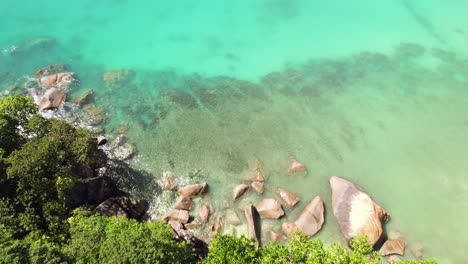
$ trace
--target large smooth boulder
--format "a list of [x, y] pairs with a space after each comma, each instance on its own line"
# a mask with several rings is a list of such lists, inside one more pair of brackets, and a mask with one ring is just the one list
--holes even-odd
[[245, 193], [246, 193], [249, 188], [250, 187], [246, 184], [241, 184], [237, 186], [236, 186], [233, 191], [233, 200], [235, 200], [237, 199]]
[[274, 199], [270, 198], [266, 198], [261, 200], [255, 206], [259, 214], [263, 217], [269, 218], [276, 219], [284, 215], [284, 211], [282, 210], [281, 205], [279, 202]]
[[324, 221], [324, 209], [323, 200], [317, 195], [313, 200], [309, 202], [301, 214], [296, 220], [295, 222], [291, 223], [284, 222], [282, 225], [282, 229], [285, 234], [290, 238], [294, 231], [300, 231], [306, 235], [310, 237], [314, 235], [322, 228]]
[[44, 76], [39, 79], [39, 83], [43, 86], [47, 88], [60, 88], [67, 89], [71, 83], [75, 80], [73, 77], [73, 73], [69, 72], [62, 72], [60, 73], [53, 74], [45, 76]]
[[382, 222], [388, 220], [388, 213], [373, 201], [371, 197], [355, 184], [345, 179], [336, 176], [332, 176], [329, 181], [332, 192], [332, 202], [333, 212], [336, 218], [343, 236], [348, 243], [354, 236], [367, 236], [369, 244], [373, 245], [380, 239], [383, 232]]
[[205, 194], [208, 188], [208, 184], [206, 183], [202, 183], [200, 184], [189, 185], [181, 188], [176, 192], [180, 195], [189, 197], [199, 195]]
[[289, 209], [293, 208], [299, 201], [300, 200], [297, 195], [285, 189], [281, 188], [275, 188], [274, 191], [275, 194], [278, 199], [282, 205]]
[[390, 239], [386, 241], [380, 249], [379, 252], [380, 252], [382, 256], [394, 255], [398, 255], [403, 256], [404, 254], [407, 243], [406, 240], [399, 238], [401, 239]]
[[64, 90], [55, 88], [49, 88], [42, 97], [39, 103], [39, 110], [51, 110], [57, 108], [64, 102], [66, 97], [66, 93]]
[[162, 221], [166, 223], [167, 223], [170, 221], [178, 221], [184, 224], [187, 223], [188, 223], [189, 217], [188, 211], [184, 210], [174, 209], [165, 214], [162, 218]]
[[183, 196], [179, 196], [181, 197], [178, 197], [175, 203], [175, 209], [185, 210], [189, 210], [192, 208], [193, 204], [192, 199], [189, 197]]
[[248, 232], [248, 238], [252, 238], [256, 240], [256, 246], [258, 249], [259, 243], [259, 237], [257, 231], [259, 229], [256, 225], [255, 217], [256, 218], [258, 214], [258, 213], [256, 209], [252, 204], [249, 204], [245, 206], [244, 210], [244, 214], [246, 218], [247, 222]]

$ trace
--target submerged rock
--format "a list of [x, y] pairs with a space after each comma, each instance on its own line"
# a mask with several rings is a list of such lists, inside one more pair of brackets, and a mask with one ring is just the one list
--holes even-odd
[[236, 186], [233, 192], [233, 200], [235, 200], [237, 199], [245, 193], [249, 188], [249, 186], [245, 184], [241, 184], [237, 186]]
[[208, 221], [210, 214], [210, 208], [206, 205], [204, 205], [198, 210], [198, 214], [202, 222], [205, 223]]
[[388, 216], [384, 209], [374, 202], [368, 194], [363, 191], [360, 187], [349, 181], [339, 177], [334, 176], [329, 179], [332, 195], [332, 200], [333, 212], [336, 218], [343, 236], [348, 243], [354, 236], [367, 236], [369, 244], [373, 245], [379, 240], [383, 232], [382, 221], [386, 220]]
[[423, 259], [424, 251], [424, 247], [422, 243], [418, 242], [415, 242], [411, 247], [411, 252], [413, 256], [417, 259]]
[[382, 256], [394, 255], [395, 254], [402, 256], [404, 255], [405, 249], [407, 244], [406, 240], [399, 238], [401, 239], [390, 239], [386, 241], [380, 249], [379, 252], [380, 252]]
[[265, 181], [266, 178], [262, 163], [258, 160], [256, 160], [255, 165], [255, 167], [253, 173], [253, 180], [256, 181], [262, 182]]
[[207, 192], [208, 186], [208, 184], [206, 183], [203, 183], [199, 184], [189, 185], [181, 188], [176, 192], [180, 195], [189, 197], [199, 195], [201, 195]]
[[44, 76], [39, 79], [39, 83], [43, 86], [47, 88], [58, 88], [67, 89], [70, 85], [75, 80], [73, 77], [73, 73], [69, 72], [60, 72], [62, 73], [58, 73], [50, 75]]
[[282, 188], [276, 188], [275, 187], [274, 192], [276, 196], [279, 200], [282, 205], [289, 209], [293, 208], [299, 201], [300, 200], [297, 195]]
[[253, 181], [251, 185], [251, 186], [256, 192], [260, 194], [264, 192], [264, 186], [263, 182], [257, 181]]
[[102, 75], [102, 79], [104, 83], [104, 85], [108, 88], [113, 88], [121, 86], [129, 82], [133, 74], [130, 70], [126, 69], [123, 69], [119, 70], [114, 70], [106, 72]]
[[96, 125], [101, 123], [106, 120], [107, 117], [105, 111], [101, 108], [96, 107], [94, 104], [87, 104], [83, 106], [83, 109], [88, 117], [91, 125]]
[[149, 203], [145, 200], [141, 200], [129, 197], [116, 197], [110, 198], [98, 205], [95, 209], [95, 211], [103, 215], [107, 216], [111, 216], [118, 217], [125, 216], [130, 218], [139, 219], [145, 214], [149, 207]]
[[237, 214], [234, 210], [230, 209], [231, 210], [227, 210], [225, 215], [226, 223], [233, 225], [237, 225], [241, 224], [241, 221]]
[[266, 198], [259, 201], [255, 206], [259, 214], [263, 217], [269, 218], [276, 219], [284, 215], [284, 211], [283, 211], [279, 202], [274, 199], [270, 198]]
[[183, 196], [179, 196], [181, 197], [178, 197], [175, 203], [175, 209], [188, 210], [192, 209], [193, 203], [190, 197]]
[[289, 238], [291, 235], [294, 231], [300, 231], [306, 235], [310, 237], [314, 235], [322, 228], [324, 221], [324, 211], [323, 200], [317, 195], [305, 208], [301, 214], [294, 223], [290, 223], [284, 222], [282, 225], [282, 230]]
[[54, 109], [58, 107], [65, 101], [66, 93], [64, 90], [55, 88], [49, 88], [45, 93], [41, 99], [39, 103], [39, 110], [49, 110]]
[[74, 98], [72, 101], [72, 103], [79, 105], [82, 105], [89, 102], [94, 93], [93, 90], [89, 89]]

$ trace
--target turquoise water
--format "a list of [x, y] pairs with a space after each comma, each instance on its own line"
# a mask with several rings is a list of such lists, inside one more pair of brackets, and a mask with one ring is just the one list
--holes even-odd
[[[0, 55], [0, 90], [9, 90], [16, 84], [20, 92], [35, 69], [56, 63], [66, 63], [81, 81], [72, 91], [70, 97], [90, 88], [95, 91], [94, 102], [110, 114], [105, 133], [111, 138], [116, 125], [128, 124], [127, 141], [136, 145], [139, 154], [130, 163], [156, 181], [166, 174], [176, 174], [183, 182], [208, 181], [211, 187], [209, 196], [195, 201], [198, 206], [208, 202], [215, 210], [215, 215], [224, 215], [224, 200], [230, 201], [232, 188], [250, 176], [256, 159], [261, 160], [268, 175], [265, 197], [271, 196], [271, 186], [281, 186], [298, 194], [304, 202], [287, 212], [287, 220], [295, 219], [306, 203], [316, 195], [323, 197], [327, 207], [326, 224], [317, 236], [329, 243], [341, 239], [331, 209], [329, 176], [337, 175], [353, 180], [367, 190], [392, 216], [386, 230], [398, 230], [406, 235], [410, 245], [420, 242], [425, 246], [425, 256], [447, 263], [463, 263], [467, 261], [464, 250], [468, 244], [468, 164], [468, 92], [467, 88], [468, 60], [468, 17], [464, 14], [468, 4], [462, 1], [443, 3], [439, 1], [301, 1], [288, 0], [240, 1], [140, 1], [138, 5], [131, 1], [32, 1], [3, 0], [0, 4], [0, 50], [7, 49]], [[143, 188], [138, 193], [153, 202], [153, 213], [160, 216], [172, 202], [173, 194], [153, 188]], [[100, 77], [105, 71], [128, 68], [134, 74], [129, 82], [109, 90]], [[308, 167], [308, 175], [296, 178], [283, 176], [291, 155]], [[260, 196], [251, 193], [242, 201], [228, 204], [236, 210], [248, 201], [256, 202]], [[263, 230], [278, 229], [282, 221], [263, 221]], [[225, 224], [224, 231], [242, 234], [246, 229]], [[51, 39], [46, 44], [33, 46], [31, 39]], [[12, 45], [19, 48], [11, 53]]]

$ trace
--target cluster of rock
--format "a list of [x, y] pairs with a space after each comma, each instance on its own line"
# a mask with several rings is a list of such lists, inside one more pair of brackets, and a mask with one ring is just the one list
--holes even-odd
[[[348, 244], [355, 236], [366, 236], [372, 246], [382, 245], [379, 252], [391, 262], [399, 260], [399, 256], [403, 256], [407, 243], [400, 233], [391, 233], [387, 240], [383, 233], [383, 223], [387, 221], [389, 216], [385, 210], [372, 200], [370, 196], [357, 185], [343, 178], [332, 176], [329, 181], [332, 194], [332, 208], [343, 237]], [[243, 208], [248, 237], [256, 239], [257, 247], [261, 244], [260, 232], [261, 218], [279, 219], [285, 215], [285, 210], [291, 210], [299, 203], [300, 199], [297, 195], [283, 188], [273, 187], [272, 191], [273, 197], [260, 198], [255, 205], [249, 202]], [[193, 207], [191, 196], [204, 194], [206, 190], [206, 183], [182, 187], [176, 192], [180, 195], [177, 199], [174, 208], [163, 216], [162, 220], [171, 225], [175, 233], [179, 235], [188, 233], [187, 229], [191, 229], [209, 221], [210, 207], [204, 204], [198, 211], [199, 215], [198, 219], [191, 218], [189, 212]], [[320, 196], [316, 196], [305, 205], [302, 212], [296, 220], [291, 222], [284, 221], [281, 226], [281, 231], [269, 229], [270, 241], [279, 241], [287, 237], [291, 237], [295, 231], [299, 231], [310, 237], [318, 233], [321, 229], [325, 221], [324, 210], [324, 202]], [[266, 177], [261, 163], [257, 160], [254, 167], [252, 179], [249, 184], [245, 182], [234, 187], [232, 194], [232, 201], [240, 201], [252, 187], [259, 195], [263, 193]], [[213, 237], [222, 230], [223, 222], [233, 225], [238, 225], [243, 223], [233, 208], [227, 208], [222, 215], [213, 220], [208, 229]], [[305, 175], [306, 169], [302, 163], [293, 159], [285, 172], [286, 176], [297, 175]], [[170, 175], [163, 180], [164, 187], [168, 189], [176, 189], [178, 179]], [[412, 248], [413, 254], [418, 258], [422, 258], [423, 249], [419, 244]], [[262, 186], [259, 189], [253, 186]]]

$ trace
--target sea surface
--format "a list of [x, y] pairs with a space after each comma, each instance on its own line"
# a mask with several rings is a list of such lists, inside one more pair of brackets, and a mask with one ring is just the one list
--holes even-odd
[[[210, 189], [208, 196], [195, 199], [196, 207], [209, 203], [214, 212], [213, 220], [225, 214], [227, 205], [243, 219], [242, 207], [248, 202], [256, 203], [261, 197], [272, 197], [271, 187], [283, 187], [299, 195], [302, 201], [280, 221], [262, 220], [263, 236], [267, 237], [269, 230], [280, 230], [281, 222], [294, 220], [308, 202], [318, 194], [324, 199], [326, 210], [325, 226], [316, 236], [328, 243], [343, 243], [331, 207], [331, 193], [327, 182], [332, 175], [344, 177], [363, 187], [392, 217], [385, 230], [403, 232], [409, 243], [405, 256], [412, 258], [410, 248], [421, 243], [424, 247], [424, 256], [445, 263], [467, 263], [468, 229], [468, 15], [468, 1], [410, 0], [349, 1], [333, 0], [247, 0], [227, 1], [205, 0], [154, 1], [100, 0], [61, 1], [55, 0], [0, 0], [0, 92], [12, 91], [22, 93], [29, 87], [35, 70], [53, 64], [66, 64], [80, 81], [68, 94], [69, 101], [89, 88], [94, 91], [93, 104], [105, 110], [108, 115], [104, 134], [112, 140], [119, 125], [127, 125], [126, 141], [136, 146], [137, 155], [128, 163], [138, 171], [143, 183], [134, 192], [152, 202], [152, 212], [157, 218], [172, 206], [176, 194], [157, 187], [163, 176], [176, 175], [182, 183], [208, 182]], [[250, 191], [241, 201], [232, 202], [232, 187], [250, 179], [256, 162], [260, 160], [268, 177], [263, 196]], [[129, 70], [129, 78], [111, 87], [106, 86], [102, 78], [104, 72], [121, 69]], [[284, 175], [291, 158], [304, 162], [308, 172], [306, 176]], [[224, 223], [224, 233], [245, 234], [245, 225], [235, 226]], [[206, 226], [196, 232], [207, 234]]]

